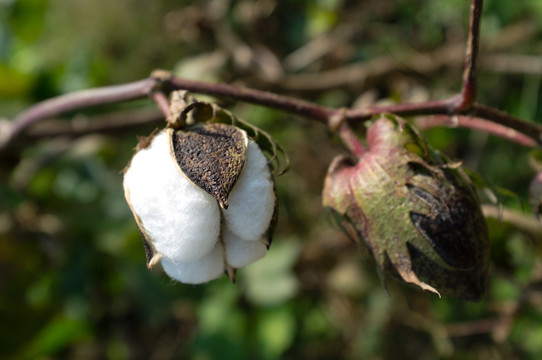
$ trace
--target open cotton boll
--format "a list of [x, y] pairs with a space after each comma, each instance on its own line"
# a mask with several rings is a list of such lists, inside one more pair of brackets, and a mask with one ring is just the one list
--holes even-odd
[[170, 150], [169, 136], [166, 132], [162, 131], [153, 138], [150, 146], [137, 152], [134, 156], [124, 176], [124, 186], [127, 199], [135, 216], [140, 218], [143, 227], [157, 252], [174, 261], [193, 261], [210, 253], [218, 239], [220, 228], [220, 211], [216, 201], [213, 197], [187, 180], [181, 173]]
[[228, 264], [235, 268], [243, 267], [263, 257], [267, 251], [267, 247], [262, 242], [256, 241], [246, 241], [241, 239], [235, 235], [227, 228], [223, 235], [224, 243], [225, 244], [226, 260]]
[[229, 206], [227, 210], [224, 210], [224, 216], [228, 227], [240, 238], [247, 241], [259, 241], [264, 233], [268, 229], [274, 211], [275, 203], [275, 197], [273, 183], [266, 158], [255, 142], [250, 139], [247, 149], [247, 155], [245, 168], [228, 198]]
[[221, 243], [217, 243], [216, 245], [210, 253], [197, 260], [189, 262], [177, 262], [167, 258], [162, 258], [161, 263], [164, 270], [170, 277], [183, 283], [192, 284], [197, 284], [204, 283], [217, 278], [223, 274], [225, 268], [223, 255], [224, 249]]

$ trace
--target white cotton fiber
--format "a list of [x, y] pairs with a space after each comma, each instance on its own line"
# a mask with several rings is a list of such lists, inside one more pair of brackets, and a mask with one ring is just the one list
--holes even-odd
[[204, 283], [217, 278], [223, 274], [225, 268], [224, 266], [223, 247], [221, 243], [217, 243], [213, 250], [210, 253], [195, 261], [189, 262], [176, 262], [168, 258], [162, 258], [161, 263], [164, 270], [170, 277], [181, 282], [191, 284], [197, 284]]
[[162, 131], [154, 137], [151, 144], [148, 148], [138, 151], [134, 156], [129, 167], [124, 176], [124, 183], [125, 193], [135, 215], [139, 217], [145, 230], [150, 237], [156, 250], [170, 261], [192, 261], [209, 254], [217, 242], [220, 228], [220, 211], [216, 200], [210, 195], [190, 182], [181, 174], [174, 157], [170, 154], [169, 133]]
[[245, 169], [228, 198], [229, 204], [228, 209], [223, 211], [227, 225], [235, 235], [246, 241], [257, 241], [261, 239], [263, 234], [268, 228], [273, 214], [275, 203], [275, 197], [270, 170], [267, 164], [267, 160], [257, 145], [254, 141], [250, 141], [247, 150], [247, 156]]
[[231, 231], [227, 230], [224, 233], [223, 237], [225, 245], [226, 259], [228, 264], [235, 268], [243, 267], [263, 257], [267, 253], [267, 248], [261, 241], [245, 241], [236, 236]]

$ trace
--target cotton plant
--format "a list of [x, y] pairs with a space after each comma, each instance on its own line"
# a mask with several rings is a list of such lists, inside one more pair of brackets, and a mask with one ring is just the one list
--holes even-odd
[[[149, 269], [159, 263], [170, 277], [183, 283], [200, 284], [218, 278], [225, 273], [234, 281], [235, 269], [243, 267], [263, 257], [269, 249], [277, 213], [277, 205], [272, 162], [278, 149], [267, 134], [238, 120], [230, 113], [213, 104], [188, 100], [185, 96], [177, 94], [176, 101], [172, 101], [171, 109], [180, 108], [164, 130], [156, 131], [148, 137], [142, 138], [131, 161], [124, 171], [123, 185], [126, 198], [143, 238]], [[264, 153], [269, 149], [272, 159], [268, 159]]]

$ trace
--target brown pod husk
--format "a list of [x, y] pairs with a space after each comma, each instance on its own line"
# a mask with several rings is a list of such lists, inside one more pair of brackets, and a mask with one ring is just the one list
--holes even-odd
[[194, 126], [183, 131], [171, 131], [173, 153], [182, 172], [188, 179], [211, 195], [216, 198], [222, 208], [228, 208], [228, 196], [242, 172], [245, 163], [248, 140], [246, 133], [238, 128], [228, 125], [216, 123], [207, 123]]

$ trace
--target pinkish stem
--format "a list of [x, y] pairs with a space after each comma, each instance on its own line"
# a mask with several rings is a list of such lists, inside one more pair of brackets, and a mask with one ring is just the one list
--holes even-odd
[[339, 130], [339, 135], [343, 143], [354, 156], [359, 159], [367, 152], [366, 148], [363, 145], [348, 124], [345, 122], [340, 125]]
[[458, 115], [453, 116], [441, 115], [434, 115], [436, 116], [421, 117], [416, 119], [415, 123], [418, 128], [423, 130], [435, 127], [439, 127], [443, 126], [468, 128], [485, 132], [508, 140], [527, 147], [533, 147], [537, 145], [536, 141], [529, 137], [513, 129], [481, 118]]

